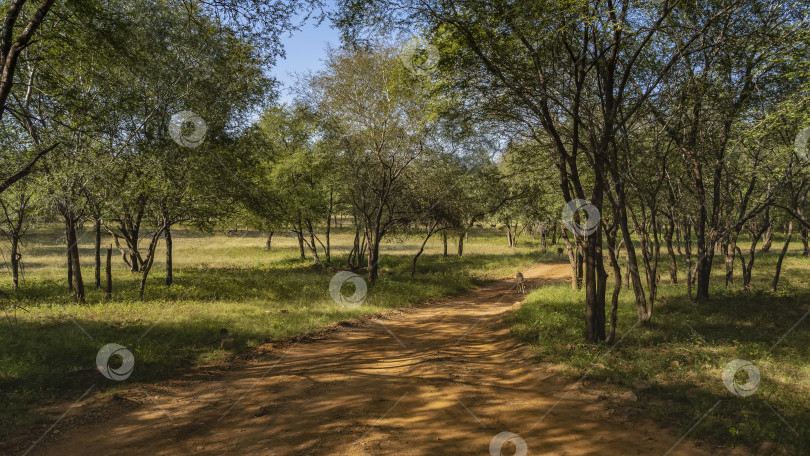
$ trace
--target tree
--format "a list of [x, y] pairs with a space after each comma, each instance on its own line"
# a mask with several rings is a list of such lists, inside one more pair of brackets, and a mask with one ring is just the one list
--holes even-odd
[[[649, 323], [653, 309], [643, 289], [630, 225], [632, 200], [625, 179], [641, 150], [625, 147], [636, 126], [653, 115], [661, 127], [669, 127], [668, 116], [685, 116], [690, 113], [682, 99], [662, 96], [672, 84], [695, 82], [682, 68], [690, 65], [709, 76], [713, 72], [690, 56], [716, 56], [716, 46], [723, 46], [725, 52], [744, 52], [745, 46], [727, 46], [746, 37], [769, 42], [800, 22], [789, 4], [767, 9], [762, 2], [637, 2], [589, 1], [535, 3], [504, 1], [431, 2], [404, 0], [377, 2], [359, 0], [345, 4], [339, 21], [348, 40], [356, 40], [363, 28], [382, 25], [407, 30], [426, 29], [442, 58], [439, 66], [447, 91], [464, 94], [470, 108], [508, 125], [526, 139], [534, 141], [557, 168], [559, 191], [564, 203], [576, 199], [587, 200], [600, 214], [608, 199], [617, 210], [615, 217], [625, 246], [639, 324]], [[583, 255], [585, 298], [585, 338], [591, 342], [604, 341], [606, 273], [603, 262], [603, 226], [599, 224], [590, 236], [575, 235], [575, 241]], [[769, 76], [759, 72], [760, 55], [735, 59], [717, 56], [726, 64], [721, 74], [731, 78], [747, 102], [752, 82]], [[707, 203], [698, 208], [698, 233], [699, 296], [706, 296], [710, 261]], [[710, 141], [726, 141], [728, 130], [720, 127], [717, 134], [707, 135]], [[678, 124], [699, 131], [704, 119], [692, 119]], [[711, 164], [717, 170], [722, 154], [713, 146]], [[692, 183], [702, 201], [710, 197], [699, 182]], [[728, 101], [720, 91], [717, 97], [705, 96], [702, 102]], [[727, 112], [736, 120], [741, 106]], [[688, 153], [682, 143], [676, 143], [680, 153]], [[702, 166], [692, 168], [702, 180]], [[681, 86], [674, 95], [690, 93]], [[639, 219], [638, 231], [647, 229]], [[723, 125], [723, 114], [718, 114], [719, 125]], [[718, 79], [711, 86], [723, 87]], [[652, 213], [648, 224], [659, 216]], [[646, 265], [656, 263], [648, 256]]]
[[[11, 0], [2, 8], [3, 19], [0, 30], [0, 122], [8, 110], [8, 100], [14, 97], [14, 90], [19, 91], [18, 98], [27, 98], [33, 73], [28, 73], [21, 79], [18, 70], [22, 55], [33, 48], [39, 55], [39, 64], [45, 67], [62, 64], [58, 55], [45, 52], [53, 39], [70, 35], [78, 30], [95, 34], [95, 45], [110, 44], [132, 32], [122, 27], [121, 12], [126, 11], [131, 16], [161, 7], [161, 2], [144, 1], [126, 2], [88, 0], [60, 3], [50, 0], [42, 0], [34, 6], [27, 0]], [[273, 64], [278, 56], [284, 54], [279, 39], [282, 34], [301, 25], [314, 15], [322, 19], [323, 2], [319, 0], [229, 0], [212, 2], [203, 0], [189, 2], [183, 1], [179, 8], [171, 2], [162, 3], [174, 12], [175, 18], [182, 19], [179, 15], [188, 14], [192, 22], [201, 17], [206, 18], [209, 27], [221, 27], [237, 39], [253, 43], [260, 52], [263, 63]], [[12, 167], [15, 171], [10, 175], [0, 177], [0, 193], [32, 172], [39, 160], [59, 145], [56, 143], [42, 146], [37, 139], [35, 150], [15, 157]], [[72, 61], [84, 55], [77, 49], [67, 60]], [[146, 41], [152, 43], [163, 35], [153, 35]], [[302, 17], [298, 24], [293, 18]], [[39, 33], [41, 39], [33, 39]], [[152, 46], [152, 50], [164, 46]]]
[[324, 71], [314, 76], [310, 83], [312, 104], [323, 117], [330, 141], [340, 146], [335, 152], [341, 155], [339, 172], [343, 180], [345, 200], [350, 201], [358, 217], [368, 244], [368, 279], [374, 283], [378, 277], [380, 241], [393, 229], [406, 223], [410, 217], [404, 192], [413, 163], [423, 156], [436, 122], [435, 107], [426, 81], [405, 68], [392, 47], [378, 46], [373, 48], [342, 49], [331, 52]]
[[11, 264], [12, 284], [12, 290], [19, 289], [20, 275], [22, 264], [22, 255], [21, 250], [23, 237], [31, 225], [33, 217], [37, 208], [35, 199], [37, 195], [33, 187], [23, 182], [10, 191], [0, 195], [0, 235], [4, 236], [10, 244], [9, 259]]

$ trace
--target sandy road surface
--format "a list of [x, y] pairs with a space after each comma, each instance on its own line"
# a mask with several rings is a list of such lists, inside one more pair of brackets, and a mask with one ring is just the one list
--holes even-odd
[[[606, 409], [605, 402], [594, 400], [599, 393], [588, 388], [572, 387], [572, 381], [531, 363], [510, 334], [502, 318], [522, 296], [514, 292], [512, 281], [504, 281], [391, 319], [375, 320], [357, 327], [341, 329], [318, 340], [297, 343], [211, 380], [132, 387], [132, 396], [141, 405], [124, 407], [99, 422], [76, 427], [58, 427], [29, 454], [57, 455], [489, 455], [492, 438], [504, 431], [514, 432], [525, 441], [528, 455], [665, 455], [682, 436], [678, 432], [637, 420], [630, 422]], [[532, 287], [568, 278], [568, 264], [543, 264], [524, 272]], [[687, 439], [679, 443], [668, 455], [709, 455], [710, 450], [698, 447]], [[513, 441], [502, 447], [503, 455], [514, 454]]]

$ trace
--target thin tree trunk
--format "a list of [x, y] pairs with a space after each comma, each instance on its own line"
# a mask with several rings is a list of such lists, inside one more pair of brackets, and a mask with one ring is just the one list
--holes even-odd
[[72, 212], [68, 211], [65, 216], [66, 232], [66, 239], [68, 246], [68, 255], [70, 266], [70, 273], [72, 277], [72, 288], [74, 296], [77, 302], [83, 303], [85, 299], [85, 292], [81, 273], [78, 243], [75, 228], [76, 219]]
[[464, 246], [465, 233], [459, 234], [457, 255], [460, 259], [463, 256]]
[[19, 267], [21, 256], [18, 252], [19, 246], [19, 237], [15, 232], [12, 235], [10, 258], [12, 269], [12, 290], [19, 290]]
[[736, 248], [740, 257], [740, 259], [743, 271], [743, 289], [749, 289], [752, 277], [752, 272], [757, 252], [756, 247], [758, 243], [762, 238], [766, 231], [771, 228], [772, 224], [766, 212], [766, 224], [758, 232], [751, 231], [751, 245], [749, 249], [749, 258], [746, 266], [745, 258], [738, 246]]
[[513, 234], [510, 221], [507, 220], [507, 221], [505, 225], [507, 230], [507, 234], [508, 246], [513, 248], [514, 244]]
[[772, 291], [775, 292], [777, 291], [778, 284], [780, 276], [782, 265], [790, 244], [792, 236], [793, 230], [793, 220], [791, 219], [789, 223], [787, 232], [786, 236], [786, 240], [781, 251], [777, 262], [776, 269], [774, 277], [772, 284]]
[[669, 216], [667, 229], [665, 232], [665, 240], [669, 259], [670, 279], [673, 284], [678, 284], [678, 276], [677, 261], [675, 251], [673, 247], [673, 238], [675, 229], [674, 218]]
[[101, 286], [101, 219], [95, 219], [94, 223], [95, 235], [94, 255], [95, 265], [95, 288], [100, 290]]
[[272, 238], [274, 233], [273, 231], [269, 231], [265, 246], [266, 250], [271, 250], [272, 244]]
[[417, 262], [419, 258], [424, 251], [425, 246], [428, 241], [435, 231], [434, 232], [435, 227], [429, 227], [428, 232], [421, 245], [420, 249], [414, 257], [412, 263], [411, 277], [415, 276]]
[[149, 273], [154, 262], [156, 248], [160, 237], [164, 234], [163, 231], [167, 227], [163, 227], [156, 232], [152, 237], [148, 250], [148, 254], [147, 258], [143, 263], [141, 270], [141, 275], [142, 273], [139, 289], [139, 299], [143, 300], [146, 285]]
[[638, 269], [638, 263], [635, 249], [629, 229], [628, 218], [623, 185], [620, 184], [615, 187], [619, 212], [619, 217], [618, 219], [623, 239], [625, 240], [625, 246], [627, 257], [627, 264], [630, 276], [633, 291], [635, 297], [638, 323], [642, 325], [646, 324], [649, 320], [646, 297]]
[[616, 233], [611, 233], [606, 230], [606, 241], [611, 264], [613, 269], [614, 279], [614, 287], [611, 299], [610, 324], [608, 333], [606, 337], [606, 343], [611, 344], [614, 342], [616, 329], [619, 297], [622, 285], [622, 275], [615, 249], [616, 239]]
[[314, 264], [320, 265], [321, 261], [319, 256], [316, 242], [312, 224], [308, 219], [306, 223], [310, 239], [307, 244], [313, 256], [313, 260]]
[[696, 291], [696, 300], [702, 300], [709, 299], [709, 283], [711, 275], [712, 258], [711, 249], [711, 242], [707, 241], [705, 223], [706, 219], [705, 212], [701, 207], [700, 213], [702, 217], [698, 221], [695, 229], [697, 245], [696, 260], [696, 278], [697, 282]]
[[595, 245], [596, 279], [596, 294], [595, 303], [597, 336], [599, 341], [606, 340], [605, 326], [606, 324], [606, 299], [605, 301], [607, 279], [608, 275], [605, 269], [604, 264], [602, 245], [603, 232], [600, 230], [595, 233], [596, 237]]
[[166, 269], [165, 282], [167, 286], [171, 286], [173, 282], [173, 244], [171, 232], [171, 228], [167, 226], [164, 234], [165, 238], [166, 248]]
[[368, 238], [368, 275], [370, 283], [375, 283], [378, 276], [379, 264], [378, 266], [379, 254], [379, 249], [380, 237], [378, 233], [377, 235]]
[[353, 244], [353, 247], [349, 254], [348, 260], [348, 264], [352, 269], [359, 268], [360, 248], [360, 228], [356, 226], [356, 231]]
[[443, 253], [443, 258], [447, 258], [448, 256], [448, 249], [447, 234], [446, 230], [442, 232]]

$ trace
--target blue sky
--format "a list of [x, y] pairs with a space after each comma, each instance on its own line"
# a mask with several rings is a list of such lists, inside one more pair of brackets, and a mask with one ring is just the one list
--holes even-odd
[[309, 23], [299, 31], [293, 32], [292, 36], [287, 35], [282, 41], [286, 52], [286, 58], [278, 60], [277, 64], [271, 72], [281, 84], [279, 101], [288, 103], [294, 98], [289, 89], [295, 85], [295, 73], [303, 73], [320, 69], [326, 54], [325, 50], [328, 44], [336, 47], [339, 43], [339, 32], [332, 28], [330, 20], [326, 20], [319, 26]]

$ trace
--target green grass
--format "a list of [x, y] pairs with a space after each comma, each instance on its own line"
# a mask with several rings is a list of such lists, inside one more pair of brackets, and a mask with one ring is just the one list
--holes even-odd
[[[504, 234], [495, 230], [474, 230], [466, 244], [464, 258], [442, 258], [439, 239], [432, 240], [419, 263], [419, 274], [410, 278], [410, 262], [420, 239], [395, 236], [383, 245], [380, 280], [370, 290], [363, 306], [351, 309], [336, 305], [327, 294], [329, 279], [342, 268], [353, 234], [340, 230], [333, 239], [335, 268], [318, 268], [299, 258], [295, 238], [275, 236], [273, 251], [263, 249], [265, 238], [257, 233], [242, 237], [203, 234], [189, 230], [175, 230], [175, 285], [167, 288], [163, 283], [162, 250], [150, 277], [144, 301], [137, 300], [138, 275], [130, 273], [115, 250], [113, 262], [114, 298], [103, 303], [101, 291], [92, 288], [91, 233], [82, 233], [83, 274], [88, 288], [86, 305], [74, 304], [65, 284], [64, 249], [57, 240], [57, 227], [34, 232], [23, 250], [26, 267], [23, 287], [4, 302], [0, 339], [0, 435], [45, 419], [32, 408], [53, 401], [73, 401], [94, 383], [103, 395], [116, 391], [118, 383], [104, 379], [95, 368], [95, 356], [101, 346], [116, 342], [130, 349], [136, 357], [135, 371], [126, 383], [152, 381], [174, 377], [199, 365], [218, 365], [266, 341], [298, 336], [342, 321], [463, 292], [544, 259], [530, 241], [515, 249], [507, 247]], [[670, 285], [664, 257], [659, 268], [663, 280], [651, 325], [637, 328], [632, 292], [622, 291], [617, 338], [621, 341], [613, 347], [583, 344], [583, 294], [563, 284], [533, 291], [519, 310], [509, 317], [516, 336], [530, 343], [539, 360], [577, 378], [587, 373], [587, 386], [622, 391], [641, 379], [653, 384], [651, 389], [638, 392], [639, 402], [623, 402], [608, 394], [615, 407], [688, 430], [720, 400], [719, 404], [689, 435], [733, 446], [746, 444], [756, 449], [763, 442], [776, 442], [794, 455], [810, 447], [810, 330], [810, 316], [767, 355], [768, 351], [810, 308], [810, 259], [800, 256], [800, 243], [795, 243], [785, 263], [778, 294], [768, 292], [781, 240], [777, 239], [771, 253], [757, 256], [752, 291], [740, 290], [739, 270], [736, 285], [724, 288], [722, 258], [717, 258], [710, 302], [689, 303], [684, 285]], [[757, 393], [747, 398], [734, 396], [724, 388], [720, 374], [727, 362], [739, 358], [753, 362], [763, 375]], [[221, 349], [218, 340], [221, 327], [237, 334], [235, 346]], [[7, 270], [0, 275], [0, 291], [11, 289]], [[790, 426], [783, 423], [770, 408], [777, 410]]]
[[[659, 423], [673, 423], [685, 433], [720, 400], [720, 404], [695, 427], [689, 436], [733, 446], [744, 444], [756, 450], [765, 442], [773, 442], [785, 448], [788, 454], [810, 454], [810, 316], [797, 326], [772, 352], [768, 352], [810, 309], [810, 259], [801, 255], [801, 243], [794, 242], [783, 267], [779, 293], [769, 292], [781, 243], [780, 238], [768, 254], [758, 254], [751, 291], [742, 290], [739, 263], [735, 265], [735, 284], [725, 288], [723, 259], [716, 257], [710, 301], [695, 303], [687, 301], [685, 284], [674, 285], [669, 282], [668, 259], [664, 256], [659, 267], [662, 282], [651, 325], [637, 328], [634, 298], [631, 290], [623, 289], [619, 306], [617, 343], [613, 346], [583, 344], [584, 313], [582, 304], [585, 292], [571, 290], [570, 285], [551, 286], [531, 292], [521, 309], [510, 316], [513, 333], [531, 345], [539, 361], [553, 363], [565, 373], [575, 376], [587, 375], [586, 384], [593, 387], [623, 391], [640, 381], [651, 383], [652, 389], [638, 391], [638, 402], [616, 400], [615, 408], [623, 408], [630, 413], [639, 413]], [[721, 379], [722, 368], [735, 358], [751, 361], [762, 374], [756, 394], [748, 397], [735, 396], [726, 389]], [[681, 270], [678, 279], [685, 282], [685, 270]], [[745, 373], [737, 379], [746, 382]]]
[[[95, 367], [96, 352], [107, 343], [119, 343], [133, 352], [136, 360], [134, 372], [127, 382], [150, 382], [175, 376], [194, 366], [219, 364], [264, 342], [302, 335], [350, 319], [460, 293], [492, 280], [512, 275], [516, 270], [543, 259], [531, 244], [509, 249], [503, 236], [496, 230], [474, 230], [466, 244], [464, 258], [442, 258], [440, 239], [433, 239], [420, 259], [417, 276], [410, 278], [410, 265], [421, 239], [395, 236], [382, 246], [380, 278], [361, 307], [348, 308], [337, 305], [328, 294], [329, 279], [344, 266], [354, 234], [341, 230], [333, 237], [333, 268], [312, 267], [311, 260], [300, 260], [295, 238], [275, 236], [272, 251], [264, 250], [265, 237], [257, 233], [242, 237], [207, 235], [187, 230], [174, 230], [174, 285], [164, 286], [163, 250], [159, 250], [143, 302], [136, 299], [139, 275], [131, 273], [114, 249], [112, 299], [104, 302], [102, 291], [93, 289], [92, 233], [81, 232], [82, 273], [87, 287], [87, 304], [74, 304], [67, 287], [63, 246], [59, 242], [56, 226], [33, 233], [24, 245], [25, 279], [20, 290], [10, 294], [11, 300], [2, 300], [0, 328], [0, 435], [45, 419], [31, 410], [33, 405], [51, 401], [73, 401], [92, 384], [108, 394], [114, 391], [118, 383], [104, 379]], [[234, 346], [220, 349], [219, 337], [221, 327], [236, 334]], [[0, 290], [10, 292], [10, 274], [5, 269], [0, 277]]]

